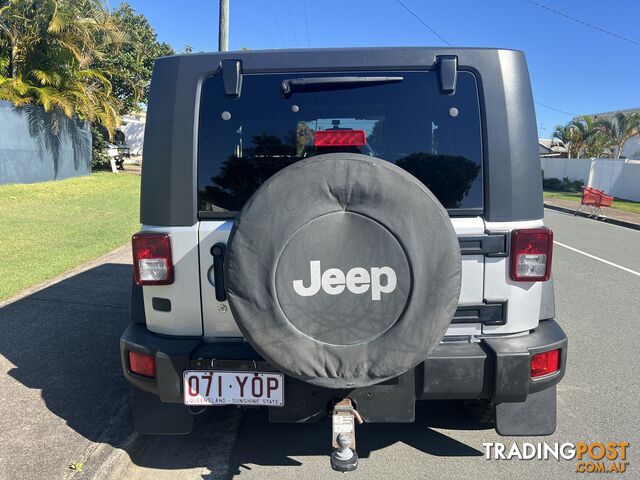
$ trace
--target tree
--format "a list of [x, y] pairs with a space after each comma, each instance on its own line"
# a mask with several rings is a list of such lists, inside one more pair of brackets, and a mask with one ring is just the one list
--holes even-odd
[[428, 187], [446, 208], [460, 208], [474, 181], [480, 172], [480, 166], [474, 162], [462, 156], [442, 155], [425, 152], [417, 152], [396, 160], [396, 165], [402, 168], [414, 176]]
[[126, 39], [99, 0], [1, 0], [0, 5], [0, 99], [11, 101], [16, 106], [41, 105], [49, 115], [45, 117], [53, 133], [62, 114], [70, 119], [75, 116], [82, 120], [101, 123], [109, 132], [113, 132], [118, 124], [119, 101], [112, 95], [112, 85], [104, 70], [94, 67], [95, 63], [109, 55], [113, 55]]
[[590, 158], [594, 157], [597, 158], [610, 155], [610, 151], [607, 139], [603, 133], [599, 123], [591, 116], [585, 115], [571, 121], [566, 126], [557, 126], [552, 137], [562, 142], [568, 151], [569, 158], [574, 158], [585, 157]]
[[575, 129], [568, 125], [557, 125], [552, 136], [552, 140], [557, 140], [559, 144], [567, 149], [568, 157], [571, 158], [578, 158], [582, 147], [582, 140], [581, 138]]
[[147, 104], [148, 87], [151, 77], [154, 61], [159, 57], [175, 54], [173, 50], [167, 43], [158, 43], [156, 33], [145, 16], [141, 14], [137, 14], [129, 4], [125, 3], [111, 13], [111, 17], [121, 32], [126, 35], [127, 41], [119, 50], [117, 55], [102, 58], [96, 65], [107, 72], [113, 88], [113, 95], [120, 101], [119, 114], [125, 114], [140, 110], [140, 104]]
[[606, 139], [596, 119], [593, 116], [585, 115], [576, 120], [572, 120], [569, 124], [570, 128], [574, 129], [576, 133], [582, 141], [580, 156], [588, 158], [597, 158], [609, 155], [609, 152]]
[[297, 144], [295, 132], [291, 132], [283, 138], [264, 132], [257, 135], [253, 135], [248, 145], [244, 148], [241, 156], [233, 155], [228, 157], [222, 164], [219, 172], [201, 192], [202, 196], [200, 206], [202, 210], [214, 210], [222, 206], [231, 210], [240, 210], [249, 197], [267, 180], [273, 175], [284, 168], [299, 160], [296, 154]]
[[625, 143], [633, 137], [640, 136], [640, 114], [636, 112], [630, 114], [626, 114], [622, 112], [617, 112], [612, 119], [597, 119], [598, 125], [606, 142], [613, 152], [614, 158], [619, 159], [622, 153]]

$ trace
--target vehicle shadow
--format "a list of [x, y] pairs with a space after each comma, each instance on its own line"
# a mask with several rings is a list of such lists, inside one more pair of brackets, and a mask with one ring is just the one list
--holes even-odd
[[[402, 443], [428, 455], [453, 457], [468, 456], [483, 456], [482, 452], [435, 430], [434, 428], [470, 430], [484, 429], [490, 427], [472, 421], [460, 402], [450, 401], [430, 401], [417, 403], [415, 423], [399, 424], [365, 424], [357, 426], [357, 451], [360, 458], [368, 458], [372, 452], [383, 449], [397, 443]], [[248, 464], [265, 466], [280, 465], [298, 466], [302, 464], [292, 457], [326, 455], [327, 463], [330, 450], [331, 423], [329, 417], [315, 424], [269, 424], [265, 412], [253, 409], [245, 414], [240, 427], [235, 446], [228, 479], [248, 468]]]
[[[110, 263], [90, 269], [0, 308], [0, 354], [12, 365], [7, 374], [27, 388], [38, 390], [49, 411], [65, 421], [66, 425], [86, 439], [120, 448], [133, 431], [129, 401], [129, 386], [122, 376], [119, 357], [119, 338], [129, 322], [128, 308], [131, 265]], [[202, 476], [209, 479], [230, 478], [254, 465], [301, 466], [296, 457], [328, 455], [331, 426], [328, 418], [316, 424], [268, 424], [266, 410], [245, 410], [217, 408], [197, 418], [193, 434], [186, 436], [147, 437], [138, 451], [128, 452], [134, 465], [166, 471], [188, 468], [207, 468], [213, 473]], [[438, 456], [481, 456], [478, 450], [438, 432], [434, 428], [459, 429], [479, 429], [487, 427], [471, 421], [459, 402], [418, 402], [415, 424], [366, 424], [358, 427], [358, 454], [365, 459], [373, 452], [401, 442], [427, 454]], [[26, 437], [27, 446], [23, 454], [31, 458], [40, 454], [32, 443]], [[14, 394], [9, 390], [0, 391], [0, 402]], [[158, 449], [154, 455], [145, 455], [147, 446]], [[14, 412], [19, 423], [28, 412]], [[217, 449], [220, 455], [208, 455]], [[71, 448], [68, 444], [55, 448]]]
[[[42, 398], [50, 411], [65, 421], [68, 426], [87, 439], [116, 445], [133, 430], [130, 415], [122, 410], [128, 409], [128, 387], [120, 369], [119, 352], [119, 338], [129, 322], [128, 312], [131, 265], [113, 263], [100, 265], [75, 275], [0, 308], [0, 323], [2, 330], [0, 337], [0, 355], [6, 358], [14, 367], [8, 371], [8, 375], [30, 389], [40, 390]], [[13, 394], [9, 388], [0, 393], [0, 400]], [[18, 423], [23, 412], [15, 412]]]
[[[285, 424], [269, 423], [266, 409], [249, 409], [241, 410], [230, 407], [216, 407], [197, 417], [193, 432], [187, 436], [165, 436], [149, 438], [141, 450], [130, 455], [132, 462], [139, 467], [156, 469], [160, 479], [161, 471], [166, 472], [189, 469], [196, 469], [204, 480], [227, 480], [254, 470], [253, 475], [259, 478], [269, 470], [262, 471], [260, 467], [304, 467], [308, 462], [299, 457], [315, 457], [326, 458], [326, 468], [329, 469], [331, 423], [328, 417], [317, 423], [309, 424]], [[357, 451], [360, 458], [366, 459], [374, 452], [399, 444], [407, 445], [426, 455], [441, 457], [470, 457], [483, 455], [480, 451], [435, 430], [439, 428], [455, 430], [475, 430], [493, 428], [471, 420], [460, 401], [431, 401], [417, 403], [416, 422], [407, 424], [364, 424], [357, 427]]]

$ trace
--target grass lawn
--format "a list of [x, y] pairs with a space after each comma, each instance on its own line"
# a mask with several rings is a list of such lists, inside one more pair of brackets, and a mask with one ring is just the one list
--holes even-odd
[[[615, 199], [612, 208], [616, 209], [640, 214], [640, 202], [634, 202], [626, 200]], [[572, 200], [580, 203], [581, 197], [581, 193], [558, 192], [544, 191], [544, 198], [553, 198], [565, 200]]]
[[126, 243], [139, 227], [139, 201], [140, 177], [132, 174], [117, 174], [103, 172], [84, 177], [52, 182], [17, 185], [0, 185], [0, 301], [9, 297], [28, 287], [53, 277]]

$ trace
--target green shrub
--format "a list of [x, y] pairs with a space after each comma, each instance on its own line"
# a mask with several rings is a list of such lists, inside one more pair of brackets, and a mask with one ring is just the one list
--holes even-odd
[[106, 130], [102, 127], [92, 123], [91, 129], [92, 139], [92, 158], [91, 162], [92, 170], [109, 170], [111, 169], [109, 156], [107, 154], [108, 142], [106, 138]]
[[572, 180], [565, 176], [562, 180], [555, 178], [551, 178], [543, 179], [543, 186], [544, 190], [560, 191], [569, 192], [581, 192], [584, 182], [581, 180]]

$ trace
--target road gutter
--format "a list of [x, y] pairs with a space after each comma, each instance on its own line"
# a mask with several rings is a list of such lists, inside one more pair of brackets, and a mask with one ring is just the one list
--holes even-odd
[[601, 221], [601, 222], [619, 226], [636, 230], [640, 230], [640, 224], [633, 223], [615, 219], [608, 217], [596, 216], [590, 215], [585, 212], [579, 212], [575, 210], [546, 203], [544, 203], [544, 207], [549, 209], [558, 211], [595, 220]]

